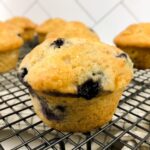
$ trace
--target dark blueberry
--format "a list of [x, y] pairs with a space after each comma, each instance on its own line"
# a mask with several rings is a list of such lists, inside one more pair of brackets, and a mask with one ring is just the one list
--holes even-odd
[[55, 48], [60, 48], [64, 43], [64, 39], [60, 38], [58, 38], [58, 39], [54, 41], [51, 45], [54, 45]]
[[18, 32], [17, 36], [21, 37], [21, 34], [19, 33]]
[[19, 79], [25, 86], [30, 87], [30, 85], [26, 82], [24, 80], [25, 75], [26, 76], [28, 72], [27, 68], [22, 68], [18, 73], [17, 75]]
[[100, 91], [99, 82], [96, 82], [91, 79], [88, 80], [84, 83], [83, 84], [78, 86], [78, 96], [81, 97], [85, 98], [85, 99], [89, 100], [96, 96], [99, 92]]
[[96, 72], [93, 72], [92, 75], [95, 76], [102, 76], [104, 74], [100, 71]]
[[56, 109], [62, 112], [66, 112], [65, 111], [66, 108], [64, 106], [58, 105], [57, 105], [55, 109]]
[[22, 80], [23, 80], [23, 78], [27, 75], [28, 71], [27, 68], [21, 68], [21, 69], [18, 74], [19, 79]]
[[42, 111], [46, 118], [50, 120], [61, 120], [62, 118], [59, 114], [59, 116], [53, 112], [53, 110], [49, 108], [48, 104], [44, 101], [42, 101], [44, 100], [40, 101], [42, 109]]
[[28, 72], [27, 68], [22, 68], [21, 71], [20, 75], [22, 79], [23, 78], [26, 76]]
[[117, 57], [122, 58], [128, 59], [127, 58], [127, 54], [123, 53], [122, 53], [118, 55], [117, 56]]

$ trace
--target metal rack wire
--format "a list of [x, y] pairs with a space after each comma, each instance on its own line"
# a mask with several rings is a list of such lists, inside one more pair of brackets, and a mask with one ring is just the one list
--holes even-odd
[[[34, 112], [29, 96], [28, 91], [25, 86], [21, 84], [16, 76], [16, 71], [14, 70], [10, 72], [0, 75], [0, 150], [6, 149], [6, 146], [10, 145], [9, 149], [13, 149], [14, 150], [19, 149], [32, 150], [43, 149], [66, 150], [71, 150], [69, 149], [78, 150], [76, 149], [85, 150], [94, 150], [109, 149], [107, 150], [133, 149], [131, 150], [146, 148], [144, 149], [150, 150], [150, 70], [135, 70], [135, 76], [132, 82], [128, 87], [124, 93], [121, 99], [116, 112], [112, 120], [107, 124], [100, 128], [89, 133], [83, 133], [85, 134], [77, 133], [76, 134], [70, 133], [66, 133], [58, 131], [52, 128], [49, 128], [43, 124], [43, 122], [38, 118]], [[28, 138], [27, 134], [31, 135]]]

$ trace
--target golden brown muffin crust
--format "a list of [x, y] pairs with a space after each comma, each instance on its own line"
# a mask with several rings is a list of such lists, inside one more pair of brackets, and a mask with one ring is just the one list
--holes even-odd
[[[54, 92], [56, 91], [62, 93], [77, 93], [77, 86], [83, 83], [90, 78], [94, 80], [101, 78], [101, 83], [104, 90], [109, 91], [113, 91], [124, 88], [132, 78], [132, 64], [128, 57], [124, 58], [117, 57], [123, 52], [115, 47], [106, 45], [107, 44], [96, 42], [91, 42], [84, 39], [80, 39], [64, 39], [63, 45], [59, 48], [56, 47], [54, 43], [61, 42], [56, 40], [48, 39], [44, 42], [31, 51], [23, 60], [19, 68], [27, 68], [28, 72], [24, 79], [34, 90], [41, 91], [49, 91]], [[97, 75], [92, 75], [96, 73]]]
[[32, 29], [36, 28], [36, 24], [32, 22], [29, 18], [23, 17], [21, 17], [17, 16], [19, 17], [14, 17], [6, 21], [7, 22], [11, 23], [24, 29]]
[[23, 41], [21, 37], [17, 36], [15, 33], [11, 32], [8, 30], [6, 31], [0, 31], [0, 52], [9, 51], [16, 49], [22, 46], [23, 45]]
[[45, 34], [51, 31], [56, 30], [56, 29], [61, 27], [62, 25], [62, 28], [65, 24], [66, 23], [63, 19], [59, 18], [52, 18], [54, 19], [49, 19], [47, 20], [36, 28], [36, 31], [39, 33]]
[[63, 28], [60, 28], [51, 32], [47, 34], [46, 39], [53, 38], [63, 37], [64, 38], [82, 38], [94, 41], [100, 41], [100, 39], [96, 33], [90, 30], [87, 26], [80, 22], [76, 21], [74, 21], [66, 23], [65, 27], [64, 25]]
[[13, 24], [6, 22], [0, 22], [0, 31], [2, 31], [7, 30], [5, 31], [10, 30], [8, 31], [13, 32], [19, 35], [20, 35], [25, 31], [23, 29]]
[[129, 26], [114, 39], [115, 44], [120, 47], [137, 47], [150, 48], [150, 23], [139, 23], [137, 24], [133, 24]]

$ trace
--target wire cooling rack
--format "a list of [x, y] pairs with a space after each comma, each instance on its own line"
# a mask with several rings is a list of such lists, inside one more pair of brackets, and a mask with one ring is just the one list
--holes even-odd
[[103, 149], [112, 150], [126, 150], [130, 149], [135, 150], [137, 149], [142, 150], [150, 150], [150, 70], [135, 70], [135, 76], [133, 80], [124, 93], [121, 99], [115, 114], [110, 122], [102, 127], [89, 133], [71, 133], [61, 132], [49, 127], [45, 126], [41, 120], [37, 117], [33, 109], [28, 92], [25, 86], [21, 84], [16, 76], [16, 72], [14, 69], [13, 71], [0, 75], [0, 150], [10, 149], [17, 150], [15, 149], [28, 150], [52, 149], [57, 150], [78, 150], [76, 149], [85, 150], [99, 150]]

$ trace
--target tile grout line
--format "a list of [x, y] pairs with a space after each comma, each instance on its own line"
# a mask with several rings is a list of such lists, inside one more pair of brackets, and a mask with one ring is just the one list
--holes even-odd
[[121, 4], [128, 12], [138, 23], [139, 21], [139, 20], [132, 11], [133, 10], [130, 10], [124, 2], [123, 0], [121, 3]]
[[33, 3], [31, 3], [29, 7], [24, 11], [22, 15], [24, 15], [36, 4], [37, 0], [34, 0]]
[[96, 21], [92, 16], [84, 7], [79, 1], [80, 0], [74, 0], [75, 2], [84, 12], [95, 24], [96, 22]]
[[99, 23], [103, 20], [112, 12], [122, 3], [120, 2], [119, 2], [114, 6], [106, 13], [94, 24], [95, 25], [91, 27], [93, 28]]
[[39, 1], [39, 0], [37, 2], [39, 6], [43, 11], [49, 18], [52, 18], [52, 16], [46, 9], [45, 10], [43, 6]]
[[12, 17], [14, 15], [13, 12], [9, 9], [10, 8], [6, 6], [8, 5], [2, 0], [1, 1], [1, 3], [9, 13]]

